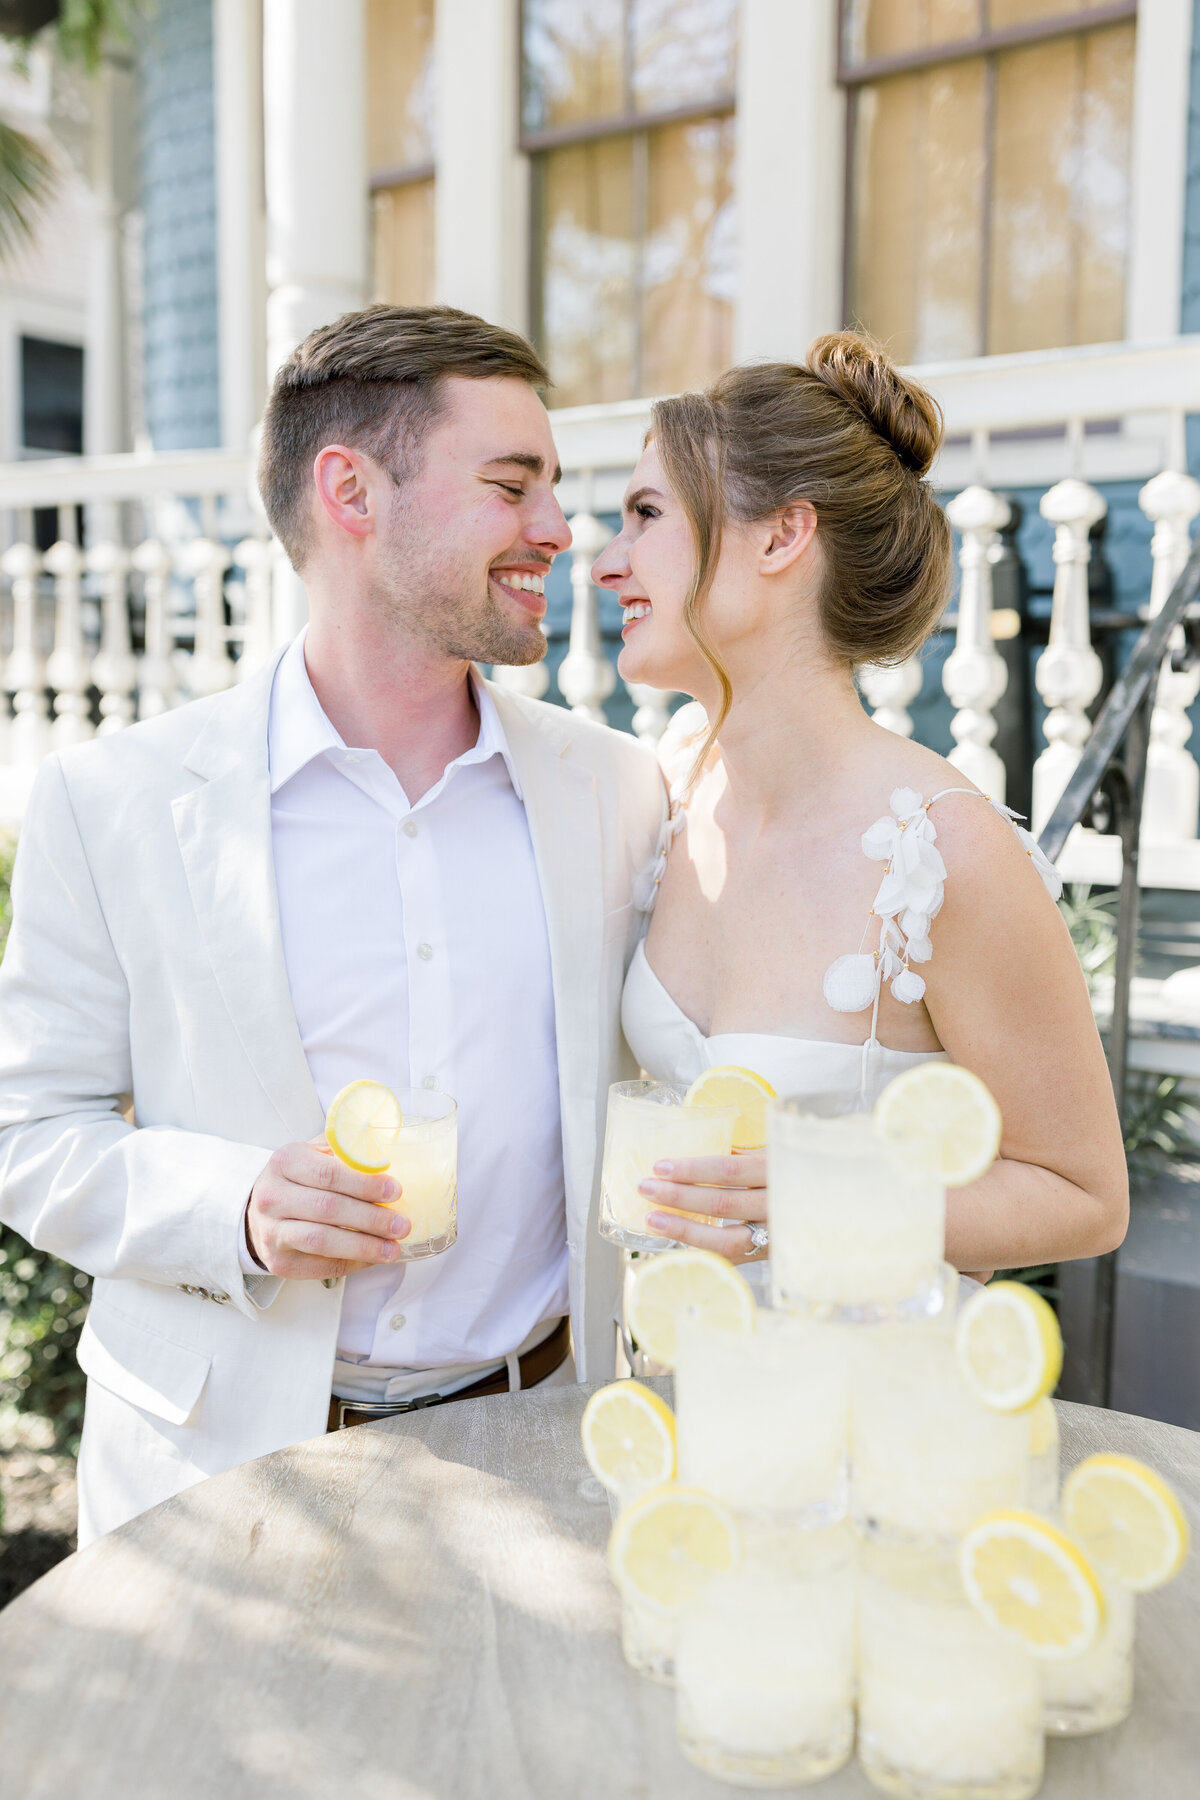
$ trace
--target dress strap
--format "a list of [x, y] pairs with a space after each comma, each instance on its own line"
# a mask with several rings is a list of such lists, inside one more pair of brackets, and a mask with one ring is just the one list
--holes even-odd
[[[877, 820], [861, 838], [863, 854], [886, 865], [857, 953], [839, 956], [825, 973], [822, 992], [834, 1011], [852, 1013], [872, 1009], [871, 1034], [864, 1048], [863, 1082], [867, 1079], [866, 1056], [874, 1042], [882, 984], [889, 983], [893, 998], [904, 1004], [915, 1004], [924, 998], [926, 983], [912, 966], [931, 960], [930, 925], [943, 905], [946, 868], [936, 844], [937, 831], [928, 813], [938, 800], [960, 792], [985, 799], [1012, 826], [1053, 899], [1060, 898], [1062, 879], [1013, 810], [970, 787], [945, 788], [926, 801], [914, 788], [896, 788], [889, 798], [890, 813]], [[864, 948], [876, 917], [879, 921], [878, 946], [873, 952]]]

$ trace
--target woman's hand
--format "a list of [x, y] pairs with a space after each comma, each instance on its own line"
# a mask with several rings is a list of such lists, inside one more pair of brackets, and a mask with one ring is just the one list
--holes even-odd
[[735, 1264], [766, 1259], [768, 1249], [756, 1250], [743, 1223], [766, 1225], [767, 1217], [766, 1162], [765, 1152], [749, 1152], [736, 1155], [684, 1158], [654, 1164], [654, 1178], [640, 1182], [639, 1192], [656, 1205], [739, 1222], [715, 1227], [671, 1212], [649, 1212], [648, 1223], [677, 1241], [716, 1252]]

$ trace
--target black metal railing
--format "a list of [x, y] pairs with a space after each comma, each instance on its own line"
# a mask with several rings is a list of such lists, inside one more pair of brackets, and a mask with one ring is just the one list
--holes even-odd
[[[1151, 715], [1159, 672], [1168, 655], [1182, 666], [1200, 654], [1200, 631], [1189, 613], [1200, 595], [1200, 539], [1160, 612], [1144, 626], [1124, 669], [1108, 694], [1078, 765], [1041, 834], [1040, 847], [1052, 862], [1059, 858], [1075, 825], [1094, 822], [1121, 839], [1122, 869], [1116, 916], [1116, 958], [1107, 1061], [1123, 1133], [1128, 1125], [1128, 1052], [1131, 992], [1136, 960], [1140, 904], [1138, 864]], [[1061, 1266], [1060, 1299], [1068, 1348], [1063, 1394], [1096, 1405], [1110, 1404], [1115, 1321], [1117, 1251], [1098, 1258]]]

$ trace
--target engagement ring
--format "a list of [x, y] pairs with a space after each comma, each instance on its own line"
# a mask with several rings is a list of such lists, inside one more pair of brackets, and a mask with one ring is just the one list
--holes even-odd
[[767, 1226], [751, 1223], [748, 1227], [752, 1249], [757, 1252], [768, 1248], [769, 1242], [769, 1234]]

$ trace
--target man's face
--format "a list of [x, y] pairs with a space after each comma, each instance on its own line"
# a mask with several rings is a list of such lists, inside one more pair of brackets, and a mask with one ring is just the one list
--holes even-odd
[[532, 388], [520, 379], [450, 377], [445, 384], [445, 410], [420, 445], [415, 474], [396, 487], [379, 523], [374, 580], [378, 602], [408, 630], [448, 656], [501, 665], [533, 664], [547, 652], [540, 622], [545, 612], [544, 579], [556, 554], [570, 546], [571, 533], [553, 491], [560, 474], [547, 412]]

